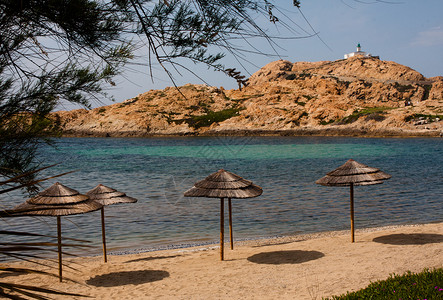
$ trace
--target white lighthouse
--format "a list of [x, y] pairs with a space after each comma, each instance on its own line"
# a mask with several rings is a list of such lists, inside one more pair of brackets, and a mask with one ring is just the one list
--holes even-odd
[[360, 43], [358, 43], [356, 49], [357, 50], [356, 52], [352, 52], [344, 55], [344, 58], [347, 59], [351, 57], [358, 56], [368, 57], [372, 57], [379, 58], [378, 56], [373, 56], [369, 53], [367, 53], [361, 50], [361, 46]]

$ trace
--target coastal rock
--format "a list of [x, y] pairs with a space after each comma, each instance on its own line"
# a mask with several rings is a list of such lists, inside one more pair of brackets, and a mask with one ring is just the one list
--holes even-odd
[[[279, 60], [268, 64], [252, 75], [248, 80], [248, 85], [240, 90], [231, 90], [203, 85], [188, 84], [179, 88], [169, 87], [163, 90], [152, 90], [122, 102], [89, 110], [62, 111], [53, 113], [53, 117], [57, 119], [65, 136], [144, 136], [171, 135], [254, 134], [298, 134], [392, 136], [439, 136], [443, 130], [443, 76], [426, 78], [415, 70], [394, 62], [384, 61], [371, 57], [353, 57], [347, 60], [292, 63], [286, 60]], [[418, 122], [419, 118], [424, 118], [425, 122]]]

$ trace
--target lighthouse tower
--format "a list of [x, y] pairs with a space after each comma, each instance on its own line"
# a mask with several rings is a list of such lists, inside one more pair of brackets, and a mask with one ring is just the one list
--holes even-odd
[[372, 57], [374, 57], [378, 58], [377, 56], [373, 56], [369, 53], [367, 53], [361, 50], [361, 46], [360, 43], [358, 43], [356, 49], [357, 50], [356, 52], [352, 52], [344, 55], [344, 58], [347, 59], [354, 56]]

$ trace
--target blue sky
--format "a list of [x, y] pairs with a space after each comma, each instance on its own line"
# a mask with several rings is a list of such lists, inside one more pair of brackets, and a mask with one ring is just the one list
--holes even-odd
[[[310, 23], [307, 24], [299, 10], [292, 6], [292, 0], [278, 0], [273, 13], [301, 34], [306, 35], [298, 26], [308, 33], [314, 33], [310, 27], [314, 28], [318, 35], [308, 38], [288, 40], [276, 40], [279, 46], [278, 53], [282, 59], [286, 59], [292, 62], [301, 61], [317, 61], [342, 59], [345, 53], [353, 52], [357, 43], [361, 43], [362, 50], [380, 56], [381, 60], [393, 61], [411, 67], [427, 77], [443, 75], [443, 0], [433, 0], [416, 1], [408, 0], [373, 1], [339, 0], [301, 0], [301, 11]], [[116, 79], [117, 86], [109, 90], [109, 94], [114, 96], [118, 103], [153, 89], [162, 89], [173, 84], [158, 67], [154, 65], [154, 83], [150, 78], [147, 67], [138, 66], [127, 71], [124, 76]], [[247, 55], [248, 60], [253, 63], [245, 62], [243, 69], [231, 55], [224, 58], [223, 63], [228, 67], [234, 67], [249, 76], [268, 63], [279, 59], [278, 56]], [[207, 84], [218, 87], [222, 86], [226, 89], [237, 88], [236, 82], [219, 72], [209, 70], [204, 66], [187, 64], [203, 77]], [[188, 83], [201, 84], [201, 80], [186, 72], [175, 74], [176, 84], [181, 85]], [[275, 29], [270, 22], [257, 20], [258, 24], [263, 24], [269, 28], [269, 34], [290, 35], [283, 29]], [[273, 53], [266, 41], [253, 41], [255, 46], [268, 53]], [[101, 102], [93, 101], [93, 107], [111, 104], [107, 99]]]

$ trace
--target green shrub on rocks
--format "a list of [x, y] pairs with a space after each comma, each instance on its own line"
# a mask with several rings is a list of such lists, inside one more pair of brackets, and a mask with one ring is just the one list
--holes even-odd
[[188, 119], [184, 121], [189, 124], [189, 126], [195, 128], [193, 129], [197, 129], [203, 127], [207, 127], [214, 123], [216, 123], [224, 121], [235, 116], [238, 116], [241, 109], [237, 108], [230, 108], [219, 111], [208, 111], [206, 114], [197, 116], [192, 116]]
[[417, 114], [411, 114], [413, 115], [406, 116], [404, 120], [405, 120], [405, 122], [413, 121], [417, 121], [419, 120], [423, 121], [424, 120], [428, 122], [437, 122], [441, 120], [443, 120], [443, 115], [435, 115]]
[[167, 116], [167, 120], [170, 125], [172, 123], [177, 124], [187, 123], [191, 128], [198, 129], [204, 127], [208, 127], [214, 123], [222, 122], [226, 120], [235, 116], [238, 116], [240, 111], [245, 108], [229, 108], [219, 111], [214, 111], [208, 110], [206, 114], [200, 115], [192, 115], [188, 118], [182, 119], [171, 119], [171, 115]]
[[385, 107], [375, 107], [373, 108], [365, 108], [360, 110], [356, 110], [350, 115], [341, 119], [336, 123], [339, 125], [349, 124], [354, 122], [358, 120], [361, 116], [366, 116], [366, 120], [372, 120], [381, 121], [385, 119], [384, 115], [388, 109], [389, 110], [393, 109], [395, 108]]

